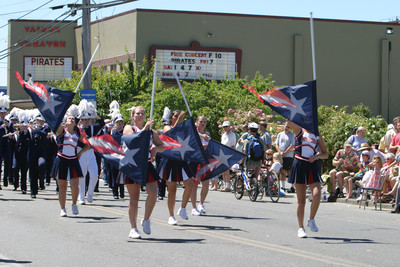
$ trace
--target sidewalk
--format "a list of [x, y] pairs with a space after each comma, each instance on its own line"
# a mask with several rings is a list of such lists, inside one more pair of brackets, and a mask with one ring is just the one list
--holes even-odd
[[[355, 199], [354, 198], [348, 199], [346, 202], [345, 198], [338, 198], [336, 202], [339, 203], [348, 204], [359, 205], [359, 202]], [[382, 203], [382, 210], [390, 210], [394, 209], [394, 204], [384, 203]], [[374, 209], [374, 203], [369, 201], [367, 201], [367, 203], [366, 207], [368, 207]], [[379, 211], [380, 206], [379, 202], [378, 204], [377, 202], [377, 208]], [[361, 208], [363, 209], [364, 203], [364, 201]]]

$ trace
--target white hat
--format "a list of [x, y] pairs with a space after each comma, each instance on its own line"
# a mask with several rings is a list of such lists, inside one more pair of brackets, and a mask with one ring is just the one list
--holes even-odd
[[110, 103], [109, 107], [110, 107], [109, 111], [110, 109], [110, 114], [107, 115], [112, 117], [114, 111], [117, 110], [118, 110], [119, 113], [120, 106], [119, 103], [115, 100], [114, 100]]
[[259, 125], [257, 123], [253, 122], [249, 124], [248, 127], [250, 129], [259, 129]]
[[4, 95], [4, 94], [2, 91], [0, 94], [0, 112], [7, 112], [7, 106], [10, 102], [9, 96], [8, 95]]
[[124, 119], [122, 115], [123, 114], [116, 114], [118, 115], [114, 116], [113, 120], [115, 121], [113, 122], [122, 121], [120, 120], [124, 121]]
[[82, 99], [84, 100], [81, 100], [78, 106], [79, 111], [80, 115], [79, 114], [79, 119], [89, 119], [93, 116], [91, 108], [88, 101], [86, 99]]
[[370, 156], [370, 152], [366, 150], [365, 150], [360, 154], [365, 155], [366, 155]]
[[36, 115], [34, 119], [36, 120], [40, 120], [45, 121], [45, 120], [41, 113], [40, 113]]
[[222, 125], [222, 127], [232, 126], [231, 125], [229, 121], [228, 121], [224, 121]]
[[170, 120], [171, 112], [169, 108], [167, 107], [165, 107], [164, 110], [162, 118], [161, 122], [162, 120], [163, 125], [166, 125], [164, 124], [168, 125], [170, 124]]

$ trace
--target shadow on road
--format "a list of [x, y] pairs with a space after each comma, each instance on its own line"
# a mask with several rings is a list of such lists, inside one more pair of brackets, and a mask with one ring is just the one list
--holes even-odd
[[219, 218], [230, 219], [248, 220], [270, 220], [270, 218], [261, 218], [253, 217], [237, 216], [221, 215], [202, 215], [201, 217]]
[[34, 201], [34, 200], [29, 198], [23, 199], [8, 199], [0, 198], [0, 201]]
[[1, 259], [0, 257], [0, 263], [16, 264], [29, 264], [33, 262], [31, 261], [22, 261], [7, 259]]
[[138, 239], [126, 241], [129, 243], [131, 242], [134, 243], [140, 242], [143, 243], [175, 243], [179, 244], [186, 243], [197, 243], [202, 242], [206, 239], [185, 239], [169, 238], [171, 239], [163, 238], [145, 238], [141, 239]]
[[187, 224], [183, 224], [178, 226], [185, 228], [187, 227], [196, 228], [196, 230], [221, 230], [238, 231], [244, 231], [241, 229], [235, 228], [223, 226], [207, 225], [195, 225]]
[[335, 237], [307, 237], [310, 238], [318, 240], [326, 241], [325, 244], [358, 244], [356, 243], [365, 244], [381, 244], [383, 243], [372, 241], [374, 240], [368, 239], [359, 239]]
[[76, 219], [80, 219], [82, 220], [87, 219], [87, 221], [80, 221], [77, 223], [107, 223], [107, 221], [110, 221], [122, 218], [120, 217], [112, 217], [94, 216], [69, 216], [68, 218]]

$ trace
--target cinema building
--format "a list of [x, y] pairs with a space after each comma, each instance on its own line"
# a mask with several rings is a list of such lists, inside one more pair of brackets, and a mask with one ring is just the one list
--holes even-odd
[[[101, 66], [110, 71], [119, 71], [116, 59], [123, 62], [128, 55], [140, 62], [144, 57], [157, 57], [157, 76], [167, 81], [173, 81], [173, 71], [178, 70], [180, 79], [193, 80], [200, 75], [209, 80], [219, 80], [226, 75], [252, 78], [258, 70], [264, 76], [271, 74], [277, 85], [293, 85], [303, 83], [313, 79], [312, 55], [309, 18], [303, 18], [215, 13], [136, 9], [90, 23], [92, 52], [100, 41], [101, 46], [93, 62], [93, 66]], [[370, 107], [374, 114], [381, 114], [385, 119], [390, 120], [399, 114], [396, 104], [400, 98], [400, 75], [395, 75], [400, 69], [400, 30], [398, 22], [389, 23], [319, 19], [314, 19], [315, 50], [318, 97], [318, 103], [326, 105], [352, 106], [362, 103]], [[82, 65], [81, 34], [82, 28], [74, 23], [64, 21], [56, 26], [48, 21], [34, 20], [9, 20], [9, 43], [22, 48], [9, 57], [8, 70], [8, 92], [15, 106], [27, 104], [28, 97], [15, 79], [15, 71], [19, 71], [26, 80], [28, 72], [32, 74], [34, 80], [44, 82], [71, 76], [71, 70], [81, 69]], [[32, 35], [39, 33], [53, 33], [33, 42], [29, 42]]]

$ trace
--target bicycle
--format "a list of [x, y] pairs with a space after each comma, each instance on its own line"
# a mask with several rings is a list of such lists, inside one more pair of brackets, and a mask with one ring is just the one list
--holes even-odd
[[[229, 169], [230, 173], [230, 191], [233, 192], [234, 188], [233, 189], [234, 180], [236, 175], [235, 171], [234, 171], [231, 169]], [[218, 174], [218, 188], [222, 188], [224, 185], [224, 183], [223, 178], [221, 173], [219, 176]]]
[[268, 168], [263, 169], [265, 170], [261, 169], [260, 174], [260, 181], [259, 179], [260, 187], [260, 194], [262, 195], [258, 195], [260, 201], [262, 199], [264, 195], [268, 195], [273, 202], [278, 202], [280, 197], [280, 180], [279, 175], [272, 171], [269, 171]]
[[233, 185], [234, 194], [236, 198], [236, 199], [240, 200], [243, 196], [245, 189], [248, 193], [250, 201], [255, 202], [257, 198], [259, 192], [258, 187], [258, 182], [256, 177], [252, 174], [252, 170], [244, 170], [243, 165], [238, 165], [240, 166], [236, 175]]

